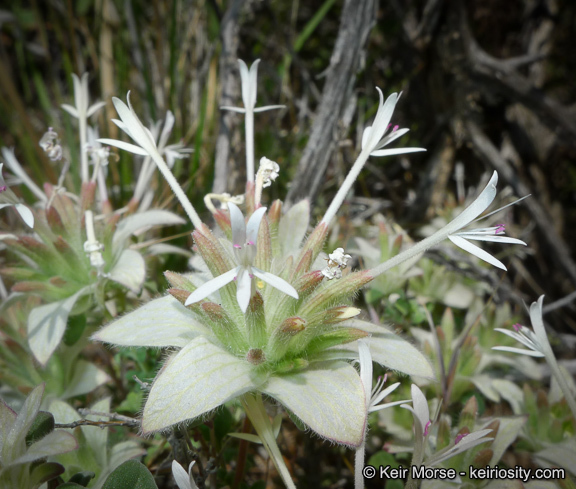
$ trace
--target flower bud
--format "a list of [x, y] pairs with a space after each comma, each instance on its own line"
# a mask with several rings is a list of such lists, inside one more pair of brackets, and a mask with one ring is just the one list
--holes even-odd
[[173, 288], [181, 289], [185, 291], [193, 292], [196, 288], [189, 279], [182, 275], [178, 273], [169, 271], [165, 271], [164, 274], [165, 277]]

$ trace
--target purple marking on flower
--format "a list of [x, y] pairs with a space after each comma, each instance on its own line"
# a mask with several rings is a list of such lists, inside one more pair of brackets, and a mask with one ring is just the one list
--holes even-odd
[[245, 244], [250, 245], [254, 245], [254, 242], [253, 241], [249, 241]]
[[513, 329], [517, 332], [519, 332], [523, 326], [521, 324], [517, 323], [513, 325]]
[[387, 372], [384, 376], [383, 381], [383, 383], [386, 383], [388, 375]]
[[233, 247], [237, 249], [241, 249], [242, 248], [241, 245], [237, 244], [234, 244]]
[[237, 280], [237, 276], [236, 275], [233, 279], [233, 281], [236, 281]]
[[500, 234], [505, 232], [505, 224], [498, 224], [496, 227], [495, 234]]
[[0, 187], [0, 193], [1, 193], [7, 190], [7, 186], [3, 185], [1, 186]]
[[395, 125], [393, 128], [392, 132], [396, 132], [399, 128], [399, 125]]
[[463, 434], [458, 434], [455, 439], [455, 445], [457, 445], [464, 437], [468, 436], [468, 433], [461, 433]]
[[426, 424], [424, 430], [424, 436], [427, 436], [428, 434], [429, 428], [431, 424], [431, 423], [430, 419]]
[[249, 274], [249, 276], [252, 280], [254, 277], [254, 275], [253, 274]]

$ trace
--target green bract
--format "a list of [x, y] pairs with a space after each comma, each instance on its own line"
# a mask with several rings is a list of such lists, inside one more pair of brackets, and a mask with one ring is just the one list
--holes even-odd
[[[347, 305], [350, 299], [373, 278], [368, 271], [347, 273], [339, 280], [326, 280], [320, 270], [325, 261], [318, 259], [326, 233], [326, 225], [320, 224], [303, 242], [281, 241], [280, 236], [304, 236], [309, 222], [308, 205], [301, 205], [281, 218], [281, 203], [276, 201], [260, 224], [254, 261], [260, 270], [280, 278], [297, 290], [298, 300], [255, 276], [247, 310], [243, 313], [237, 299], [237, 284], [232, 280], [201, 301], [184, 307], [186, 300], [199, 286], [199, 275], [184, 276], [169, 272], [165, 273], [172, 286], [169, 296], [156, 299], [105, 327], [94, 336], [95, 340], [126, 346], [176, 347], [181, 349], [170, 357], [155, 379], [144, 409], [142, 429], [146, 432], [162, 430], [176, 423], [201, 416], [228, 401], [250, 392], [262, 392], [276, 399], [322, 437], [350, 446], [358, 446], [362, 442], [366, 423], [365, 394], [358, 372], [346, 360], [359, 358], [356, 340], [367, 337], [375, 362], [411, 375], [433, 377], [432, 370], [427, 360], [418, 350], [386, 328], [352, 318], [360, 311]], [[237, 268], [233, 243], [202, 226], [193, 233], [198, 251], [214, 278]], [[219, 222], [225, 235], [231, 236], [230, 219], [220, 210]]]

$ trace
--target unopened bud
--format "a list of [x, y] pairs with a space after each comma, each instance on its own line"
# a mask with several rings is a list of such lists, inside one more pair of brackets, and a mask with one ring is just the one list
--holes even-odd
[[300, 317], [291, 317], [284, 320], [279, 329], [280, 332], [284, 334], [289, 336], [293, 336], [303, 331], [306, 327], [306, 320]]

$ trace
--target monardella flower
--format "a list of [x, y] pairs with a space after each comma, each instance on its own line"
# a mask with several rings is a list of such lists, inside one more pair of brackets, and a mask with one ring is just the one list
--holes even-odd
[[289, 283], [277, 276], [259, 269], [253, 265], [256, 254], [256, 244], [259, 227], [266, 210], [262, 207], [255, 211], [250, 218], [247, 225], [239, 208], [229, 201], [228, 205], [230, 212], [234, 253], [238, 264], [237, 267], [209, 281], [194, 291], [187, 299], [185, 305], [193, 304], [207, 297], [234, 280], [237, 284], [237, 300], [242, 311], [246, 312], [252, 293], [252, 278], [255, 276], [277, 289], [298, 300], [298, 293]]
[[27, 225], [32, 228], [34, 225], [34, 217], [30, 209], [20, 202], [18, 198], [10, 188], [6, 184], [2, 175], [3, 163], [0, 163], [0, 209], [6, 207], [13, 206]]
[[261, 175], [263, 188], [269, 187], [272, 183], [278, 176], [280, 167], [277, 163], [265, 157], [261, 157], [260, 164], [257, 176], [257, 178]]
[[51, 161], [58, 161], [62, 159], [62, 148], [59, 142], [58, 135], [50, 126], [47, 132], [43, 135], [39, 142], [39, 144], [47, 155]]

